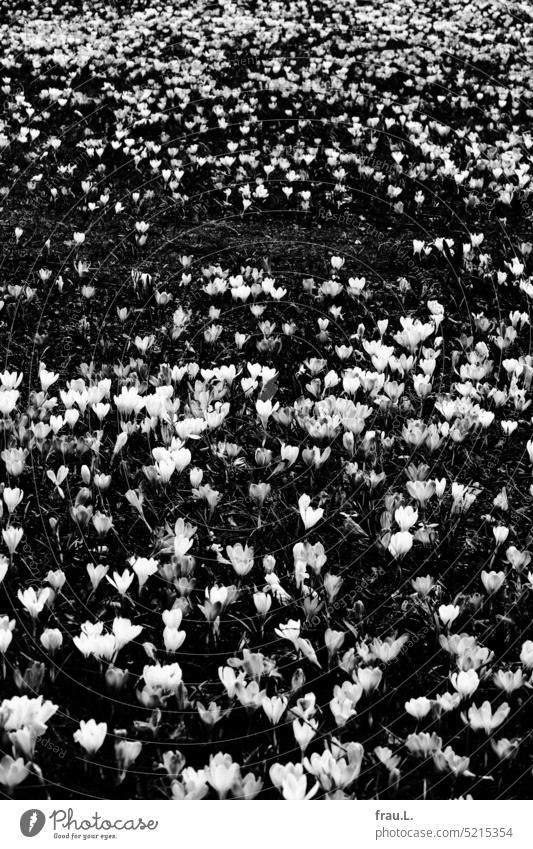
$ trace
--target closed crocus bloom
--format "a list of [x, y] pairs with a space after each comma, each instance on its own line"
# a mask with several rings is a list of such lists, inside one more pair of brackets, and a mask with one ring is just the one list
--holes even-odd
[[405, 711], [418, 720], [427, 716], [433, 705], [433, 701], [423, 696], [417, 698], [413, 698], [405, 703]]
[[3, 491], [3, 498], [9, 513], [13, 513], [22, 500], [24, 495], [23, 490], [17, 487], [13, 488], [5, 487]]
[[124, 447], [128, 440], [128, 433], [123, 431], [117, 437], [114, 448], [113, 452], [113, 456], [119, 453]]
[[179, 650], [186, 638], [186, 632], [173, 627], [165, 627], [163, 631], [163, 639], [166, 651], [175, 652]]
[[181, 624], [183, 617], [183, 612], [181, 607], [175, 607], [171, 609], [163, 611], [162, 616], [163, 621], [166, 627], [173, 628], [179, 628]]
[[476, 691], [479, 685], [479, 678], [477, 673], [474, 669], [470, 669], [467, 671], [454, 672], [450, 677], [452, 685], [462, 698], [468, 698]]
[[113, 634], [115, 638], [115, 644], [117, 652], [130, 642], [134, 640], [139, 636], [143, 629], [142, 626], [137, 625], [133, 625], [130, 619], [119, 617], [115, 617], [112, 628]]
[[10, 526], [7, 528], [2, 530], [2, 535], [6, 546], [10, 554], [13, 555], [21, 541], [23, 534], [23, 529]]
[[402, 531], [392, 534], [388, 546], [388, 550], [395, 560], [401, 560], [411, 549], [413, 545], [413, 536], [408, 530]]
[[199, 487], [202, 482], [203, 476], [203, 471], [199, 468], [195, 467], [189, 470], [189, 478], [191, 487], [195, 488]]
[[52, 571], [51, 570], [47, 573], [46, 580], [56, 592], [60, 592], [65, 583], [66, 579], [65, 573], [61, 570]]
[[329, 603], [332, 603], [337, 595], [343, 582], [342, 577], [328, 573], [324, 574], [323, 581], [324, 589], [327, 595]]
[[115, 755], [117, 763], [120, 769], [125, 772], [135, 761], [139, 756], [142, 750], [142, 743], [139, 741], [121, 740], [115, 743]]
[[109, 567], [101, 564], [96, 565], [92, 564], [88, 564], [86, 568], [94, 591], [95, 591], [102, 580], [106, 575], [108, 571]]
[[118, 694], [121, 690], [129, 676], [128, 672], [112, 665], [107, 668], [105, 675], [106, 685], [109, 691]]
[[40, 637], [40, 642], [48, 653], [53, 656], [58, 649], [62, 646], [63, 640], [63, 636], [60, 630], [56, 628], [44, 629]]
[[510, 707], [505, 701], [493, 714], [491, 702], [485, 701], [479, 708], [475, 705], [471, 706], [468, 711], [468, 722], [473, 730], [484, 730], [487, 735], [491, 734], [495, 729], [505, 721], [510, 711]]
[[488, 572], [483, 570], [481, 574], [481, 579], [484, 587], [487, 593], [493, 593], [498, 592], [505, 582], [505, 573], [502, 571], [499, 572], [493, 571]]
[[520, 660], [523, 665], [528, 669], [533, 669], [533, 641], [528, 640], [523, 643], [520, 656]]
[[102, 473], [94, 475], [94, 484], [100, 491], [104, 491], [108, 489], [111, 483], [111, 475], [107, 475]]
[[234, 601], [237, 596], [237, 592], [234, 585], [227, 586], [215, 584], [213, 587], [205, 590], [206, 599], [209, 599], [210, 603], [214, 605], [218, 605], [220, 610], [223, 611]]
[[108, 403], [97, 402], [92, 404], [91, 408], [101, 423], [109, 413], [111, 409], [111, 405]]
[[101, 536], [105, 536], [109, 532], [113, 525], [113, 521], [112, 518], [98, 511], [93, 517], [93, 524], [98, 535]]
[[446, 487], [447, 482], [445, 477], [441, 479], [435, 479], [435, 492], [438, 498], [440, 499], [443, 497]]
[[296, 461], [298, 457], [299, 451], [299, 447], [290, 445], [282, 444], [280, 451], [281, 461], [287, 462], [289, 467], [293, 465]]
[[191, 452], [186, 448], [182, 447], [177, 449], [172, 452], [172, 460], [174, 464], [175, 469], [179, 475], [190, 463], [192, 458]]
[[15, 627], [15, 620], [10, 620], [8, 616], [0, 616], [0, 653], [4, 655], [13, 639], [13, 631]]
[[266, 499], [270, 494], [271, 488], [270, 484], [264, 482], [257, 484], [253, 483], [249, 485], [249, 495], [252, 500], [260, 510], [262, 508]]
[[73, 738], [85, 751], [90, 756], [94, 755], [102, 746], [107, 733], [107, 724], [104, 722], [98, 723], [93, 719], [86, 721], [80, 720], [80, 728], [74, 733]]
[[506, 551], [507, 560], [515, 570], [520, 571], [525, 567], [528, 566], [531, 561], [531, 555], [529, 551], [520, 551], [514, 546], [510, 546]]
[[299, 746], [303, 755], [315, 735], [318, 728], [318, 724], [317, 720], [311, 719], [305, 721], [294, 719], [292, 723], [292, 727], [295, 740]]
[[0, 392], [0, 413], [7, 417], [12, 413], [15, 408], [20, 394], [18, 390], [14, 389], [2, 389]]
[[320, 521], [324, 514], [324, 510], [321, 508], [311, 508], [311, 499], [309, 495], [303, 493], [298, 500], [299, 511], [305, 530], [308, 530]]
[[272, 461], [272, 452], [268, 449], [260, 447], [256, 449], [254, 457], [257, 465], [263, 467], [268, 466]]
[[395, 509], [394, 517], [396, 522], [400, 528], [400, 531], [408, 531], [418, 520], [418, 511], [410, 506], [402, 506]]
[[47, 369], [41, 363], [41, 367], [39, 371], [39, 377], [43, 391], [45, 392], [59, 379], [59, 374], [47, 371]]
[[300, 651], [305, 656], [307, 660], [320, 667], [315, 651], [310, 640], [305, 638], [299, 637], [295, 643], [295, 648]]
[[328, 628], [324, 634], [324, 640], [328, 653], [330, 659], [334, 657], [343, 645], [345, 638], [345, 632], [338, 631]]
[[282, 697], [274, 696], [269, 698], [265, 696], [262, 700], [261, 705], [265, 713], [271, 724], [276, 725], [278, 724], [287, 707], [288, 701], [287, 697]]
[[6, 787], [10, 794], [16, 786], [23, 782], [29, 773], [29, 769], [25, 766], [23, 758], [19, 758], [15, 759], [6, 754], [0, 761], [0, 784]]
[[270, 609], [272, 602], [272, 597], [269, 593], [261, 592], [256, 592], [253, 596], [254, 605], [259, 616], [266, 616], [266, 615]]
[[7, 573], [9, 566], [9, 561], [5, 556], [0, 554], [0, 583], [2, 583]]
[[499, 670], [494, 674], [493, 679], [496, 686], [500, 689], [509, 694], [522, 687], [524, 683], [524, 677], [521, 669], [517, 669], [516, 671], [506, 670], [508, 671]]
[[500, 546], [506, 541], [509, 534], [509, 528], [502, 526], [493, 527], [493, 534], [496, 542], [496, 546]]
[[460, 610], [460, 606], [451, 604], [449, 605], [440, 605], [438, 609], [439, 617], [443, 625], [449, 627], [455, 620], [459, 616]]
[[266, 430], [269, 418], [273, 413], [279, 409], [279, 401], [272, 405], [272, 401], [269, 399], [265, 401], [258, 399], [256, 402], [256, 410], [264, 429]]
[[80, 411], [73, 409], [67, 409], [64, 415], [65, 420], [69, 427], [73, 428], [80, 416]]
[[188, 537], [184, 535], [177, 535], [174, 539], [174, 553], [175, 557], [181, 561], [187, 554], [191, 548], [193, 544], [193, 540]]
[[240, 778], [240, 769], [239, 764], [234, 763], [230, 755], [219, 752], [215, 755], [211, 755], [209, 765], [205, 771], [207, 781], [218, 794], [219, 799], [225, 799], [230, 791], [233, 785]]
[[235, 695], [235, 690], [237, 683], [242, 683], [243, 677], [244, 677], [242, 672], [237, 675], [232, 667], [226, 666], [218, 668], [218, 675], [227, 693], [229, 699], [233, 699]]
[[354, 673], [354, 680], [357, 680], [367, 695], [375, 691], [380, 685], [383, 675], [382, 670], [377, 667], [359, 667]]

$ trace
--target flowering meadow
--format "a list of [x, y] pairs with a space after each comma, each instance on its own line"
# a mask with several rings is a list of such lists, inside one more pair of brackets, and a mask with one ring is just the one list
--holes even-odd
[[0, 103], [0, 790], [3, 798], [252, 799], [526, 799], [533, 782], [533, 406], [532, 304], [533, 13], [526, 3], [491, 0], [387, 0], [356, 5], [335, 0], [48, 1], [1, 0]]

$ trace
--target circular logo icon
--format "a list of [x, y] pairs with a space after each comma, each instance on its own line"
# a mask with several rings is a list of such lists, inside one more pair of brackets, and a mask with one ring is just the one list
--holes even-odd
[[44, 827], [46, 819], [45, 815], [40, 809], [29, 809], [23, 813], [20, 819], [20, 830], [25, 837], [32, 837], [38, 835]]

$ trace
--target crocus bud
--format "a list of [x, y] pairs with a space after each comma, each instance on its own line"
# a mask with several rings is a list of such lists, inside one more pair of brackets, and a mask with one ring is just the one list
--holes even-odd
[[274, 571], [276, 565], [276, 561], [274, 555], [265, 555], [263, 558], [263, 567], [266, 573], [268, 574]]
[[253, 596], [254, 604], [259, 615], [264, 617], [270, 609], [272, 603], [272, 599], [271, 595], [264, 592], [256, 592]]
[[496, 542], [496, 546], [499, 546], [505, 542], [509, 534], [509, 528], [502, 526], [493, 527], [493, 534]]
[[324, 634], [324, 640], [330, 660], [335, 656], [344, 643], [345, 637], [345, 633], [341, 631], [338, 631], [327, 628]]
[[117, 694], [121, 691], [129, 676], [129, 672], [114, 666], [109, 666], [105, 674], [106, 685], [109, 691]]
[[452, 624], [459, 615], [460, 611], [460, 607], [457, 605], [451, 605], [441, 605], [438, 610], [438, 614], [441, 621], [443, 625], [448, 626]]
[[190, 469], [189, 475], [190, 483], [193, 488], [197, 488], [201, 484], [203, 477], [203, 471], [195, 466], [194, 468]]
[[63, 636], [60, 630], [56, 628], [50, 628], [44, 630], [40, 637], [40, 642], [48, 653], [53, 656], [58, 649], [62, 646], [63, 640]]
[[502, 587], [505, 582], [505, 573], [502, 571], [497, 572], [493, 571], [488, 572], [483, 570], [481, 574], [481, 579], [484, 587], [487, 593], [495, 593]]
[[124, 773], [133, 764], [140, 754], [142, 749], [142, 743], [138, 741], [121, 740], [115, 743], [115, 756], [120, 769]]

